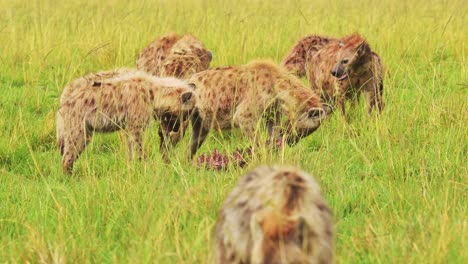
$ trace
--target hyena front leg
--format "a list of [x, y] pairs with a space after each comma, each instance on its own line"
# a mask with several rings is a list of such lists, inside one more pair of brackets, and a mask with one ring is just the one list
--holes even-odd
[[139, 105], [135, 104], [129, 106], [126, 118], [127, 144], [129, 156], [129, 160], [133, 160], [135, 157], [135, 149], [137, 150], [139, 159], [146, 159], [145, 155], [143, 141], [143, 137], [145, 129], [147, 128], [152, 118], [152, 110], [150, 106], [144, 105]]
[[[243, 134], [252, 142], [253, 146], [259, 146], [260, 142], [259, 138], [258, 131], [256, 131], [257, 125], [260, 119], [261, 113], [258, 113], [258, 111], [252, 110], [252, 107], [246, 104], [240, 104], [233, 117], [234, 124], [239, 127]], [[253, 108], [258, 108], [256, 106]], [[269, 124], [266, 125], [269, 126]]]
[[192, 134], [190, 145], [190, 160], [192, 160], [197, 151], [201, 146], [205, 140], [208, 134], [210, 129], [200, 116], [198, 109], [195, 109], [191, 116]]
[[92, 137], [92, 133], [83, 129], [76, 127], [75, 129], [71, 129], [65, 133], [63, 140], [63, 145], [62, 166], [63, 170], [67, 175], [72, 173], [74, 163], [79, 157]]
[[364, 91], [364, 95], [366, 99], [367, 107], [367, 111], [370, 115], [375, 107], [380, 113], [383, 110], [384, 106], [383, 97], [382, 99], [383, 88], [383, 84], [382, 80], [375, 80], [377, 81], [373, 81], [369, 82], [366, 86], [366, 88]]
[[144, 159], [146, 158], [144, 150], [143, 141], [143, 135], [144, 127], [142, 126], [134, 126], [128, 128], [127, 143], [129, 158], [130, 161], [134, 159], [135, 157], [135, 149], [136, 149], [138, 153], [137, 155], [138, 159]]
[[339, 109], [340, 107], [341, 112], [343, 117], [346, 118], [346, 112], [345, 97], [341, 95], [338, 95], [336, 99], [336, 104]]

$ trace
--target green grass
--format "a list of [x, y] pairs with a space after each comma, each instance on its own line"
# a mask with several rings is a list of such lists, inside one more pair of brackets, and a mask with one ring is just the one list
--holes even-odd
[[[468, 105], [467, 43], [468, 7], [466, 1], [414, 0], [404, 2], [359, 0], [351, 1], [320, 0], [316, 1], [286, 0], [276, 1], [143, 1], [36, 1], [0, 0], [0, 262], [59, 262], [206, 263], [211, 259], [212, 229], [220, 206], [240, 175], [259, 164], [270, 163], [297, 165], [315, 175], [334, 214], [337, 261], [341, 263], [466, 263], [468, 259], [467, 203]], [[97, 135], [77, 163], [74, 178], [62, 174], [55, 136], [55, 114], [60, 93], [67, 82], [85, 73], [123, 66], [133, 66], [138, 52], [156, 37], [172, 31], [194, 33], [213, 51], [213, 66], [243, 64], [254, 58], [271, 58], [279, 62], [296, 40], [308, 34], [340, 36], [355, 32], [361, 33], [381, 56], [387, 68], [384, 97], [387, 106], [381, 117], [366, 115], [363, 101], [352, 114], [350, 124], [344, 123], [339, 114], [335, 114], [313, 135], [281, 153], [261, 155], [246, 168], [217, 172], [196, 169], [183, 160], [188, 142], [188, 137], [177, 147], [172, 164], [164, 165], [159, 158], [156, 124], [146, 134], [148, 158], [145, 162], [127, 162], [126, 142], [121, 134]], [[199, 153], [219, 148], [230, 152], [244, 140], [234, 131], [223, 136], [213, 132]]]

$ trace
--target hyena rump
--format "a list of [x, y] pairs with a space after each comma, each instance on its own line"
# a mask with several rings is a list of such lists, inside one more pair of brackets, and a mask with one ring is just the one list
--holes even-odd
[[316, 263], [333, 263], [333, 231], [332, 214], [321, 194], [319, 186], [312, 176], [296, 168], [289, 167], [267, 166], [261, 166], [241, 177], [237, 185], [226, 199], [220, 212], [215, 228], [216, 251], [217, 263], [228, 264], [241, 263], [245, 264]]

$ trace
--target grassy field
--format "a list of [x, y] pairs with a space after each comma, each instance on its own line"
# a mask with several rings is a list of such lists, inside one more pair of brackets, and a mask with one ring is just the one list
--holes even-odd
[[[297, 165], [315, 175], [334, 214], [337, 261], [341, 263], [468, 263], [468, 217], [467, 203], [468, 183], [468, 68], [468, 6], [466, 1], [423, 0], [397, 1], [276, 0], [268, 1], [139, 1], [106, 0], [100, 1], [0, 0], [0, 262], [139, 263], [208, 263], [212, 257], [212, 229], [220, 206], [240, 175], [259, 164], [270, 163]], [[172, 31], [193, 33], [200, 38], [213, 53], [213, 66], [243, 64], [254, 58], [271, 58], [279, 62], [296, 40], [308, 34], [340, 36], [360, 32], [381, 56], [387, 68], [384, 97], [387, 106], [381, 117], [366, 115], [363, 100], [355, 110], [348, 125], [336, 113], [313, 135], [281, 153], [271, 154], [265, 151], [246, 168], [232, 168], [225, 173], [196, 169], [184, 160], [188, 137], [177, 147], [172, 164], [164, 165], [159, 157], [157, 128], [154, 124], [146, 135], [148, 158], [145, 162], [128, 162], [124, 136], [117, 134], [96, 136], [76, 165], [74, 178], [62, 174], [55, 136], [55, 116], [61, 91], [67, 82], [88, 72], [134, 65], [137, 53], [156, 37]], [[214, 150], [231, 151], [245, 141], [235, 131], [222, 135], [213, 132], [199, 153]]]

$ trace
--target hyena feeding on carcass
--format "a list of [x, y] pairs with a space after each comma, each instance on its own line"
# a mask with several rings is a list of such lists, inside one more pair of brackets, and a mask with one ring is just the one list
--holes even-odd
[[322, 120], [331, 109], [328, 105], [321, 102], [319, 96], [302, 84], [298, 78], [290, 74], [283, 68], [270, 61], [257, 60], [242, 66], [210, 69], [194, 75], [188, 81], [195, 84], [196, 88], [197, 103], [192, 116], [192, 136], [190, 149], [192, 158], [205, 139], [212, 128], [219, 130], [227, 130], [237, 126], [253, 143], [258, 143], [256, 127], [260, 120], [265, 120], [271, 138], [275, 138], [274, 130], [281, 126], [281, 117], [284, 116], [287, 121], [283, 133], [287, 138], [290, 144], [296, 143], [299, 139], [307, 136], [316, 130], [320, 125]]
[[73, 81], [65, 87], [60, 100], [60, 107], [57, 114], [57, 133], [60, 152], [62, 156], [62, 168], [67, 173], [71, 173], [75, 162], [91, 138], [94, 132], [102, 133], [123, 130], [127, 131], [127, 141], [130, 159], [134, 158], [134, 151], [138, 150], [139, 157], [143, 157], [143, 133], [152, 119], [161, 120], [160, 129], [162, 156], [166, 155], [167, 138], [171, 136], [171, 132], [178, 129], [181, 123], [188, 119], [195, 105], [195, 96], [193, 96], [193, 88], [184, 81], [170, 77], [160, 78], [138, 71], [129, 69], [114, 70], [94, 74], [90, 74]]
[[[137, 69], [144, 71], [152, 75], [160, 77], [176, 77], [184, 80], [190, 77], [194, 74], [208, 69], [212, 58], [212, 54], [198, 38], [190, 34], [180, 35], [176, 33], [169, 33], [155, 40], [142, 50], [139, 55], [136, 64]], [[181, 129], [177, 132], [172, 130], [172, 138], [177, 138], [182, 137], [188, 125], [188, 121], [181, 124]]]

